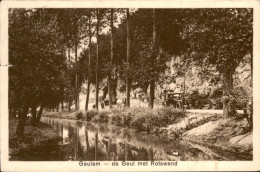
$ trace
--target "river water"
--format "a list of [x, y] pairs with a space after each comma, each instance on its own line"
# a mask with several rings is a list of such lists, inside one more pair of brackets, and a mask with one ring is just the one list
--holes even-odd
[[165, 141], [157, 136], [141, 132], [134, 131], [136, 130], [117, 127], [106, 124], [94, 124], [94, 123], [63, 119], [59, 119], [43, 117], [41, 121], [54, 127], [58, 134], [62, 139], [59, 143], [57, 156], [59, 160], [68, 161], [68, 160], [75, 161], [125, 161], [123, 160], [140, 161], [154, 160], [157, 161], [183, 161], [224, 160], [216, 154], [211, 152], [189, 144], [182, 141]]

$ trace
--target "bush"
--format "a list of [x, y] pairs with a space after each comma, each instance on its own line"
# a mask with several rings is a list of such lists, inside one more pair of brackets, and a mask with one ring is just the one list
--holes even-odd
[[226, 102], [229, 109], [229, 114], [227, 115], [234, 117], [238, 115], [239, 114], [235, 111], [238, 110], [242, 110], [247, 109], [248, 103], [252, 98], [252, 90], [248, 89], [247, 91], [245, 88], [241, 87], [238, 87], [230, 91], [228, 95], [222, 97], [222, 102]]
[[158, 110], [144, 109], [133, 109], [132, 114], [135, 114], [132, 116], [131, 114], [128, 118], [128, 121], [132, 121], [130, 122], [130, 126], [140, 131], [145, 131], [149, 132], [155, 130], [156, 128], [165, 127], [170, 124], [172, 124], [178, 122], [181, 118], [185, 117], [185, 113], [182, 112], [170, 107], [164, 107], [166, 108], [156, 109]]
[[101, 111], [103, 112], [99, 112], [96, 116], [95, 115], [92, 119], [93, 122], [104, 123], [108, 123], [109, 119], [108, 112], [104, 111]]
[[76, 116], [77, 121], [78, 120], [83, 118], [83, 113], [81, 111], [77, 111], [75, 114]]
[[223, 109], [223, 103], [221, 99], [222, 95], [220, 98], [217, 98], [211, 99], [212, 105], [212, 109]]
[[101, 112], [91, 111], [87, 112], [86, 116], [87, 120], [95, 122], [103, 123], [107, 123], [109, 122], [110, 124], [122, 127], [122, 126], [126, 127], [130, 127], [135, 129], [139, 131], [145, 131], [149, 132], [152, 131], [156, 131], [160, 128], [178, 122], [181, 118], [185, 117], [185, 113], [182, 112], [171, 107], [163, 107], [165, 108], [157, 109], [157, 110], [142, 108], [129, 108], [125, 111], [119, 111], [113, 110], [113, 114], [109, 115], [110, 111], [105, 111]]
[[185, 117], [185, 113], [183, 112], [170, 107], [166, 107], [164, 108], [158, 109], [154, 114], [148, 117], [147, 121], [147, 125], [149, 129], [150, 130], [154, 130], [155, 128], [159, 128], [169, 126], [167, 125], [173, 124], [178, 122], [183, 118]]
[[122, 121], [121, 123], [122, 119], [121, 117], [122, 115], [115, 113], [117, 114], [113, 114], [110, 119], [110, 124], [118, 126], [122, 126]]
[[128, 113], [123, 116], [122, 123], [124, 126], [130, 127], [130, 126], [132, 119], [132, 115], [130, 112]]
[[132, 127], [138, 130], [139, 131], [146, 131], [145, 123], [146, 117], [145, 115], [135, 115], [132, 121], [131, 120], [131, 125], [130, 123], [131, 127]]
[[189, 96], [188, 94], [187, 100], [189, 101], [190, 108], [198, 109], [202, 109], [205, 108], [205, 105], [209, 106], [210, 109], [211, 105], [211, 100], [210, 100], [208, 95], [205, 95], [201, 94], [197, 91], [193, 91], [193, 94], [192, 92]]
[[122, 112], [112, 111], [115, 113], [111, 116], [110, 120], [110, 124], [118, 126], [131, 127], [132, 116], [131, 112]]
[[95, 110], [89, 110], [91, 111], [87, 111], [85, 114], [85, 117], [87, 121], [90, 121], [99, 113]]
[[166, 108], [162, 108], [158, 109], [158, 115], [166, 116], [169, 119], [168, 124], [176, 123], [177, 121], [175, 120], [180, 119], [185, 117], [185, 113], [180, 110], [175, 109], [171, 107], [164, 107]]

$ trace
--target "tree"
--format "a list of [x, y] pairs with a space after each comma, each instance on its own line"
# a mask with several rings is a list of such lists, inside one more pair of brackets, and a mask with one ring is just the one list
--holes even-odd
[[89, 43], [89, 50], [88, 48], [89, 53], [88, 64], [88, 79], [87, 92], [86, 103], [85, 107], [85, 111], [88, 111], [89, 96], [90, 92], [90, 86], [91, 80], [90, 82], [91, 76], [91, 46], [92, 42], [91, 41], [93, 34], [91, 30], [92, 11], [89, 11], [88, 16], [88, 27]]
[[[90, 40], [89, 38], [94, 36], [94, 32], [96, 32], [96, 36], [97, 42], [91, 42], [91, 47], [88, 43], [88, 47], [83, 49], [83, 50], [79, 57], [79, 65], [80, 71], [79, 75], [88, 76], [86, 80], [88, 80], [88, 88], [92, 84], [96, 85], [96, 106], [94, 106], [98, 109], [98, 100], [99, 83], [100, 79], [103, 79], [105, 75], [107, 78], [107, 71], [105, 70], [100, 70], [99, 72], [99, 69], [107, 69], [107, 63], [109, 59], [109, 55], [108, 57], [109, 52], [106, 51], [109, 46], [109, 38], [105, 48], [103, 42], [103, 36], [105, 35], [100, 36], [100, 35], [100, 33], [107, 23], [106, 15], [108, 10], [104, 9], [94, 9], [96, 10], [91, 10], [87, 13], [91, 13], [91, 21], [89, 21], [89, 16], [87, 15], [86, 18], [88, 18], [87, 30], [88, 40]], [[87, 91], [86, 106], [89, 99], [89, 95], [88, 90], [90, 90], [91, 89], [87, 89]], [[84, 79], [80, 80], [79, 84], [83, 83]], [[92, 22], [94, 18], [97, 18], [96, 22]], [[102, 47], [103, 52], [100, 53], [100, 47]], [[90, 57], [96, 57], [94, 58], [88, 58]], [[102, 40], [100, 41], [100, 37], [101, 37]], [[91, 70], [91, 76], [90, 74], [89, 76], [90, 72]], [[89, 22], [91, 22], [90, 26]], [[93, 27], [95, 27], [94, 31]], [[90, 30], [91, 32], [88, 31]]]
[[77, 67], [79, 66], [78, 61], [78, 49], [80, 45], [82, 39], [86, 37], [86, 35], [84, 35], [86, 27], [85, 23], [87, 23], [86, 20], [87, 18], [84, 17], [87, 12], [88, 14], [88, 9], [69, 9], [72, 28], [72, 37], [74, 46], [75, 58], [75, 67], [74, 65], [75, 71], [75, 83], [74, 81], [75, 87], [75, 110], [78, 110], [79, 108], [79, 95], [80, 89], [79, 91], [80, 84], [80, 80], [82, 80], [81, 76], [78, 74], [80, 73], [79, 70], [81, 70]]
[[73, 38], [73, 20], [72, 16], [73, 14], [71, 9], [54, 9], [52, 12], [53, 15], [57, 16], [58, 33], [59, 32], [61, 32], [63, 40], [64, 45], [65, 43], [66, 49], [63, 51], [67, 51], [67, 61], [68, 71], [67, 75], [68, 81], [67, 86], [64, 91], [64, 98], [68, 103], [68, 111], [70, 112], [72, 97], [76, 97], [74, 95], [74, 88], [73, 90], [74, 85], [71, 81], [72, 79], [72, 75], [71, 77], [72, 71], [71, 67], [72, 61], [71, 54]]
[[[160, 14], [160, 20], [153, 19], [153, 9], [138, 9], [132, 14], [131, 19], [131, 30], [130, 34], [133, 41], [131, 41], [131, 69], [130, 73], [132, 80], [132, 88], [134, 89], [138, 87], [141, 87], [144, 93], [147, 94], [149, 86], [150, 85], [151, 91], [148, 97], [149, 101], [151, 100], [150, 105], [152, 105], [153, 99], [150, 100], [153, 90], [154, 92], [153, 83], [157, 83], [158, 84], [160, 80], [160, 76], [165, 72], [166, 67], [166, 63], [171, 57], [167, 51], [163, 51], [159, 50], [162, 49], [160, 39], [161, 34], [157, 30], [161, 30], [161, 28], [168, 25], [161, 23], [161, 16], [162, 10], [156, 9], [156, 19]], [[156, 25], [156, 32], [155, 41], [156, 45], [154, 49], [154, 26]], [[176, 38], [173, 42], [178, 40]], [[151, 86], [152, 82], [152, 88]]]
[[129, 73], [129, 69], [130, 53], [130, 18], [129, 9], [126, 10], [127, 15], [126, 13], [127, 17], [127, 58], [126, 63], [127, 67], [126, 72], [127, 70], [126, 75], [126, 106], [130, 107], [130, 93], [131, 89], [130, 82]]
[[22, 112], [19, 116], [19, 122], [17, 128], [17, 133], [19, 136], [23, 135], [25, 122], [27, 117], [27, 113], [30, 107], [33, 115], [32, 123], [39, 121], [40, 116], [36, 117], [36, 109], [39, 105], [49, 107], [55, 107], [62, 101], [62, 90], [64, 83], [63, 74], [66, 70], [66, 65], [65, 58], [59, 51], [64, 48], [61, 42], [61, 36], [59, 32], [55, 32], [57, 28], [55, 16], [49, 15], [50, 11], [46, 9], [13, 9], [9, 11], [10, 22], [9, 25], [9, 58], [12, 65], [10, 69], [9, 84], [10, 84], [9, 91], [13, 96], [8, 99], [16, 99], [9, 102], [18, 102]]
[[253, 30], [252, 26], [253, 16], [252, 9], [194, 9], [188, 11], [189, 16], [194, 16], [185, 22], [187, 22], [183, 32], [183, 38], [188, 42], [189, 46], [188, 50], [190, 53], [192, 58], [200, 65], [215, 65], [217, 70], [222, 73], [223, 89], [223, 116], [225, 117], [231, 114], [230, 101], [229, 97], [232, 95], [233, 85], [233, 75], [236, 68], [244, 56], [248, 54], [252, 54], [252, 46]]
[[110, 22], [111, 34], [110, 45], [111, 43], [110, 52], [110, 58], [109, 63], [108, 76], [107, 81], [108, 79], [108, 86], [109, 102], [109, 107], [111, 110], [112, 106], [112, 90], [111, 75], [111, 71], [114, 53], [113, 50], [114, 46], [113, 48], [114, 44], [113, 46], [113, 30], [114, 30], [113, 26], [114, 28], [113, 24], [114, 12], [112, 7], [110, 10]]
[[96, 9], [96, 15], [97, 19], [96, 28], [96, 40], [97, 38], [96, 47], [96, 79], [95, 77], [96, 81], [95, 80], [96, 84], [96, 99], [95, 103], [96, 101], [95, 105], [96, 103], [96, 109], [98, 112], [98, 108], [99, 102], [98, 104], [99, 88], [99, 79], [98, 74], [99, 70], [98, 72], [99, 66], [99, 30], [100, 18], [99, 9]]
[[151, 76], [150, 75], [151, 70], [152, 72], [151, 65], [151, 58], [152, 46], [151, 42], [153, 41], [153, 25], [152, 10], [148, 9], [140, 9], [131, 15], [131, 25], [130, 36], [133, 40], [130, 45], [131, 55], [130, 53], [131, 58], [130, 59], [131, 67], [129, 70], [129, 75], [131, 76], [132, 80], [132, 88], [134, 89], [138, 87], [142, 88], [143, 92], [147, 94], [147, 90], [150, 83]]
[[156, 16], [155, 9], [153, 9], [153, 51], [151, 57], [151, 70], [152, 68], [151, 72], [150, 87], [150, 94], [149, 103], [149, 107], [152, 108], [154, 107], [154, 98], [155, 86], [155, 82], [153, 74], [154, 73], [153, 68], [154, 70], [154, 61], [156, 57], [157, 50], [156, 39]]

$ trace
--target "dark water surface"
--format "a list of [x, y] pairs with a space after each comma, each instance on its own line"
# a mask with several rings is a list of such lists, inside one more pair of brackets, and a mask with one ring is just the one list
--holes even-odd
[[72, 120], [43, 117], [41, 121], [45, 123], [49, 124], [57, 130], [57, 134], [63, 139], [59, 144], [59, 149], [57, 154], [58, 160], [64, 160], [79, 161], [83, 160], [88, 161], [112, 161], [116, 160], [120, 161], [129, 160], [137, 161], [158, 160], [172, 161], [215, 160], [223, 160], [221, 157], [211, 153], [202, 149], [196, 148], [184, 143], [180, 143], [179, 141], [171, 142], [164, 141], [158, 137], [142, 132], [136, 132], [136, 130], [117, 127], [105, 124], [95, 124], [88, 122], [84, 122]]

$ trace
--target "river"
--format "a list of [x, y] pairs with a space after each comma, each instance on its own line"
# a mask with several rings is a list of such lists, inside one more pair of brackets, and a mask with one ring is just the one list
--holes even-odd
[[166, 141], [154, 135], [136, 131], [132, 129], [122, 128], [106, 124], [96, 124], [89, 122], [79, 121], [64, 119], [59, 119], [44, 117], [42, 117], [41, 121], [52, 126], [56, 129], [57, 133], [62, 139], [58, 144], [59, 149], [57, 155], [58, 159], [62, 161], [122, 161], [126, 160], [137, 161], [145, 161], [149, 160], [162, 161], [193, 161], [224, 160], [222, 157], [210, 151], [206, 151], [199, 147], [193, 146], [183, 141]]

